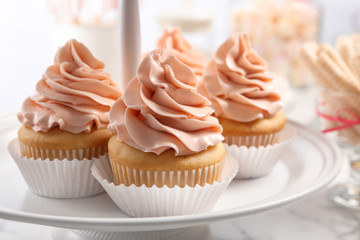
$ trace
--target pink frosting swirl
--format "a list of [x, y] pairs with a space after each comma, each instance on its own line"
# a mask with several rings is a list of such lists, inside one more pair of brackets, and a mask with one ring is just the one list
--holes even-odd
[[278, 94], [274, 91], [273, 78], [266, 70], [266, 62], [251, 48], [247, 34], [240, 33], [234, 35], [228, 39], [218, 48], [215, 58], [210, 61], [205, 70], [204, 77], [199, 84], [199, 92], [205, 96], [212, 102], [212, 106], [215, 110], [215, 115], [241, 122], [249, 122], [258, 119], [272, 116], [282, 108], [283, 104]]
[[111, 79], [111, 75], [103, 71], [104, 63], [96, 59], [90, 52], [87, 47], [73, 39], [69, 41], [62, 47], [58, 51], [55, 57], [54, 64], [48, 68], [36, 86], [36, 92], [25, 100], [22, 106], [22, 111], [17, 115], [20, 122], [36, 131], [48, 132], [51, 128], [58, 127], [63, 130], [74, 133], [85, 132], [90, 132], [94, 124], [99, 129], [106, 128], [109, 122], [109, 112], [110, 108], [113, 104], [121, 95], [120, 91]]
[[145, 152], [152, 152], [159, 154], [169, 149], [175, 149], [175, 155], [187, 155], [199, 152], [210, 146], [216, 145], [223, 140], [222, 132], [222, 128], [215, 117], [211, 116], [214, 110], [210, 106], [210, 102], [196, 91], [197, 81], [196, 77], [191, 69], [179, 61], [176, 57], [154, 51], [145, 56], [138, 69], [136, 77], [130, 81], [123, 95], [112, 107], [110, 113], [110, 121], [109, 128], [113, 133], [117, 133], [117, 139], [121, 142], [125, 142], [131, 146]]
[[169, 28], [165, 28], [163, 34], [157, 41], [156, 47], [160, 50], [163, 49], [169, 53], [167, 54], [173, 55], [177, 58], [182, 62], [191, 68], [197, 76], [202, 76], [205, 66], [204, 61], [204, 56], [200, 53], [192, 46], [190, 44], [184, 37], [179, 28], [175, 28], [173, 29]]

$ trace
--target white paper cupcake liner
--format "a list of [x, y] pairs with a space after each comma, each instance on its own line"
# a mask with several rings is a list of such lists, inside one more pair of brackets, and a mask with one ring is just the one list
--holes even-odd
[[107, 146], [105, 147], [101, 146], [82, 149], [57, 150], [53, 149], [46, 149], [38, 148], [24, 144], [20, 142], [19, 141], [21, 152], [26, 156], [34, 156], [35, 159], [41, 158], [42, 159], [47, 159], [49, 155], [50, 156], [58, 156], [58, 159], [62, 160], [63, 159], [73, 160], [74, 159], [83, 160], [81, 159], [90, 158], [87, 156], [99, 156], [105, 154], [107, 151]]
[[131, 168], [120, 164], [114, 161], [110, 161], [112, 166], [113, 171], [119, 172], [115, 175], [119, 178], [116, 180], [114, 175], [113, 175], [115, 183], [119, 182], [127, 186], [131, 185], [132, 182], [137, 186], [144, 184], [149, 188], [155, 184], [158, 188], [166, 185], [169, 187], [173, 187], [177, 185], [181, 187], [188, 185], [192, 187], [198, 184], [202, 186], [207, 183], [211, 183], [220, 178], [220, 174], [223, 167], [225, 161], [222, 161], [214, 165], [198, 169], [191, 170], [171, 171], [161, 171], [143, 170]]
[[97, 158], [79, 160], [75, 159], [71, 160], [66, 159], [60, 160], [56, 159], [52, 160], [47, 159], [43, 160], [39, 159], [35, 160], [33, 158], [21, 157], [20, 146], [18, 139], [14, 139], [9, 143], [8, 148], [9, 151], [21, 172], [30, 190], [34, 193], [41, 196], [55, 198], [78, 198], [92, 196], [104, 192], [104, 190], [100, 184], [92, 177], [90, 169], [93, 163]]
[[265, 146], [269, 145], [274, 144], [279, 141], [278, 140], [279, 136], [279, 131], [275, 133], [252, 136], [225, 136], [224, 143], [226, 143], [229, 145], [248, 146], [255, 146], [253, 147]]
[[231, 145], [225, 144], [226, 152], [237, 160], [239, 164], [239, 170], [235, 178], [238, 179], [244, 179], [261, 177], [266, 175], [270, 173], [276, 164], [281, 158], [281, 156], [289, 145], [293, 139], [295, 135], [295, 129], [288, 125], [286, 125], [284, 129], [279, 132], [279, 142], [273, 145], [262, 146], [256, 147], [239, 146], [235, 144]]
[[212, 184], [206, 184], [203, 186], [196, 185], [195, 187], [186, 186], [182, 188], [177, 185], [171, 188], [164, 186], [160, 188], [155, 186], [149, 187], [142, 185], [139, 188], [134, 185], [126, 186], [123, 184], [116, 186], [113, 182], [113, 178], [110, 165], [105, 159], [106, 155], [95, 162], [91, 170], [93, 175], [100, 183], [116, 204], [122, 211], [130, 216], [137, 217], [146, 217], [169, 216], [191, 214], [206, 212], [211, 210], [220, 196], [225, 190], [238, 171], [238, 163], [232, 156], [226, 156], [225, 162], [220, 181], [216, 181]]

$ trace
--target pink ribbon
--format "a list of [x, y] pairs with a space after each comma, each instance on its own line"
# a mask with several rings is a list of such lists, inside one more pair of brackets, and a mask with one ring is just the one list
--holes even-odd
[[[322, 133], [326, 133], [330, 132], [337, 131], [348, 128], [350, 128], [356, 125], [360, 124], [360, 117], [355, 114], [349, 110], [344, 108], [340, 109], [337, 110], [337, 116], [333, 116], [322, 113], [317, 107], [316, 111], [316, 114], [320, 117], [321, 117], [327, 120], [333, 121], [339, 123], [343, 124], [342, 125], [335, 127], [326, 129], [321, 131]], [[354, 118], [355, 119], [348, 119], [340, 117], [339, 118], [339, 113], [341, 113], [342, 112], [346, 112], [351, 114]], [[326, 103], [324, 102], [323, 102], [318, 105], [323, 105]]]

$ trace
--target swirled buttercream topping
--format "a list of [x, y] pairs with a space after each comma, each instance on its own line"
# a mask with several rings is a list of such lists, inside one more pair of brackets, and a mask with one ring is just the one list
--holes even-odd
[[111, 79], [110, 74], [104, 72], [104, 63], [96, 59], [90, 52], [87, 47], [73, 39], [69, 41], [62, 47], [58, 50], [54, 60], [54, 64], [49, 67], [43, 75], [41, 80], [36, 84], [36, 92], [25, 100], [22, 106], [22, 111], [17, 115], [20, 122], [36, 131], [41, 131], [46, 132], [55, 127], [59, 127], [62, 130], [74, 133], [85, 132], [90, 132], [93, 126], [99, 129], [106, 128], [109, 122], [109, 111], [114, 102], [121, 96], [120, 91]]
[[214, 110], [210, 106], [210, 102], [196, 91], [197, 83], [197, 79], [192, 70], [173, 56], [154, 51], [145, 56], [138, 69], [136, 77], [130, 81], [122, 97], [111, 107], [109, 129], [113, 132], [117, 134], [118, 141], [125, 142], [131, 146], [145, 152], [152, 152], [159, 154], [169, 149], [175, 149], [175, 155], [187, 155], [199, 152], [210, 146], [216, 145], [223, 140], [222, 132], [222, 128], [215, 117], [211, 116]]
[[262, 118], [270, 117], [280, 110], [283, 105], [279, 95], [274, 91], [273, 78], [266, 70], [266, 63], [251, 47], [247, 35], [242, 33], [234, 35], [228, 39], [218, 48], [215, 58], [210, 61], [205, 70], [204, 77], [199, 84], [199, 92], [205, 96], [212, 102], [212, 106], [215, 110], [215, 115], [225, 118], [241, 122], [248, 122]]
[[163, 34], [157, 41], [156, 47], [160, 50], [162, 49], [166, 51], [168, 54], [173, 55], [186, 65], [190, 67], [194, 72], [198, 76], [202, 76], [205, 66], [204, 62], [205, 62], [204, 56], [193, 47], [184, 37], [179, 28], [175, 28], [173, 29], [169, 28], [165, 28]]

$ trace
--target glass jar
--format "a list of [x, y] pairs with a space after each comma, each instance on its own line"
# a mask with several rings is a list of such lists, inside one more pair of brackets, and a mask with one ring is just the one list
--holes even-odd
[[310, 1], [300, 0], [253, 0], [247, 6], [235, 7], [231, 15], [231, 32], [248, 32], [252, 45], [269, 64], [270, 70], [278, 75], [290, 80], [290, 82], [296, 86], [306, 86], [312, 83], [311, 76], [305, 67], [299, 59], [299, 49], [302, 44], [307, 41], [316, 41], [319, 39], [320, 17], [320, 7]]
[[319, 100], [316, 112], [318, 117], [319, 129], [325, 134], [337, 142], [341, 149], [345, 160], [348, 164], [350, 170], [348, 180], [345, 182], [332, 187], [330, 191], [330, 198], [337, 203], [344, 206], [360, 210], [360, 110], [359, 105], [360, 101], [359, 94], [330, 89], [321, 89], [319, 93]]

